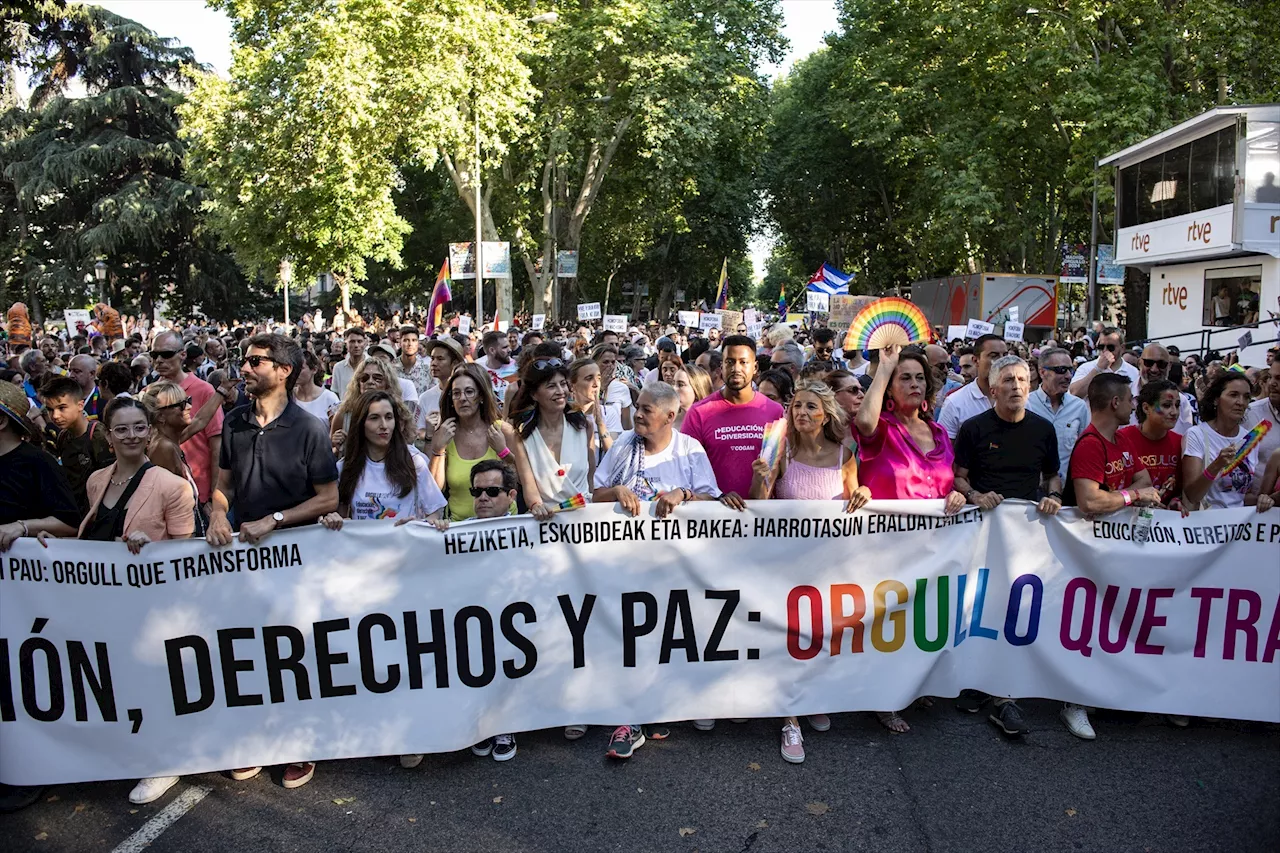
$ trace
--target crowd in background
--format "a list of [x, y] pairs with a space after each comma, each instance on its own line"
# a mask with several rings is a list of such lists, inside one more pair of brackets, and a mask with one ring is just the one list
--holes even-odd
[[[1245, 433], [1262, 421], [1280, 422], [1280, 357], [1273, 347], [1263, 365], [1243, 366], [1216, 353], [1187, 353], [1155, 343], [1127, 347], [1119, 329], [1080, 330], [1071, 344], [1009, 342], [996, 335], [864, 352], [844, 349], [839, 331], [775, 323], [751, 338], [746, 327], [700, 330], [656, 322], [610, 331], [595, 323], [473, 330], [465, 316], [430, 336], [420, 316], [338, 317], [332, 328], [310, 313], [287, 329], [259, 324], [171, 324], [155, 328], [99, 310], [91, 327], [40, 332], [11, 309], [6, 330], [8, 366], [0, 378], [0, 550], [24, 536], [123, 541], [135, 554], [151, 541], [204, 536], [212, 546], [259, 542], [279, 528], [373, 519], [434, 524], [527, 513], [541, 521], [582, 502], [612, 502], [631, 515], [649, 500], [660, 518], [690, 502], [717, 501], [740, 512], [756, 499], [835, 500], [852, 513], [872, 500], [939, 499], [949, 513], [1019, 498], [1050, 515], [1067, 505], [1095, 515], [1140, 505], [1191, 511], [1212, 507], [1273, 507], [1280, 470], [1280, 428], [1237, 461]], [[1011, 737], [1029, 730], [1016, 701], [966, 691], [956, 702], [963, 711], [989, 710], [989, 720]], [[622, 721], [609, 733], [607, 755], [625, 759], [647, 740], [671, 735], [667, 725]], [[782, 720], [780, 752], [789, 763], [804, 761], [804, 735], [795, 717]], [[475, 754], [507, 761], [517, 753], [513, 732], [473, 746]], [[785, 449], [773, 462], [760, 455], [766, 426], [785, 420]], [[1085, 708], [1066, 704], [1061, 719], [1080, 738], [1096, 737]], [[177, 779], [143, 779], [130, 797], [136, 802], [154, 801]], [[286, 767], [284, 787], [298, 787], [313, 777], [313, 762]], [[885, 709], [876, 716], [891, 733], [910, 730], [902, 709]], [[826, 714], [807, 720], [816, 732], [830, 727]], [[566, 738], [583, 738], [587, 726], [567, 726]], [[240, 768], [232, 777], [249, 779], [261, 768]], [[405, 755], [400, 762], [413, 768], [423, 756]], [[695, 720], [696, 729], [711, 730], [716, 720]]]

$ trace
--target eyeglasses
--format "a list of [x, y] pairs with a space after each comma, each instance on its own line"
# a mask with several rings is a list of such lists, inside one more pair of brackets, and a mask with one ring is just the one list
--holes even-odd
[[500, 486], [490, 486], [488, 487], [471, 487], [469, 491], [473, 498], [478, 498], [482, 493], [491, 498], [497, 498], [505, 490]]
[[1142, 361], [1145, 367], [1149, 368], [1159, 367], [1168, 368], [1168, 362], [1160, 359], [1151, 359], [1143, 358]]
[[535, 370], [542, 371], [551, 368], [559, 368], [564, 366], [563, 360], [557, 358], [552, 358], [548, 359], [541, 359], [532, 363]]
[[1072, 372], [1072, 367], [1069, 365], [1058, 365], [1056, 366], [1041, 366], [1041, 370], [1046, 370], [1058, 375], [1065, 375]]
[[276, 365], [281, 363], [269, 356], [256, 354], [245, 356], [242, 361], [242, 365], [247, 364], [254, 369], [258, 369], [264, 362]]
[[169, 359], [183, 353], [181, 350], [150, 350], [150, 357], [154, 360]]
[[157, 411], [162, 411], [175, 408], [186, 408], [193, 405], [193, 398], [189, 396], [184, 399], [174, 403], [158, 407], [157, 406]]
[[140, 424], [114, 426], [110, 430], [111, 435], [118, 439], [124, 439], [133, 436], [141, 437], [147, 435], [151, 428], [149, 424], [142, 423]]
[[453, 389], [450, 396], [454, 399], [474, 399], [478, 396], [478, 392], [473, 388], [468, 387], [463, 389]]

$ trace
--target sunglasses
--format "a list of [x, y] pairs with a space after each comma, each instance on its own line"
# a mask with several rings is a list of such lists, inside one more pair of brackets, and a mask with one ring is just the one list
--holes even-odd
[[281, 363], [267, 355], [259, 355], [258, 354], [245, 356], [242, 361], [242, 365], [247, 364], [254, 369], [258, 369], [264, 362], [276, 365]]
[[564, 362], [558, 358], [552, 358], [548, 359], [541, 359], [532, 363], [535, 370], [542, 371], [551, 368], [559, 368], [564, 366]]
[[170, 359], [184, 352], [180, 350], [150, 350], [150, 356], [153, 360]]
[[1168, 367], [1168, 362], [1158, 359], [1151, 359], [1143, 358], [1142, 361], [1145, 367], [1149, 368], [1160, 367]]
[[1065, 375], [1072, 372], [1072, 367], [1068, 365], [1061, 365], [1057, 366], [1042, 366], [1041, 369], [1060, 375]]
[[174, 403], [163, 406], [157, 407], [157, 411], [162, 411], [175, 408], [186, 408], [193, 405], [193, 398], [189, 396], [184, 399]]
[[1102, 344], [1097, 347], [1101, 350], [1105, 350], [1109, 351], [1114, 352], [1118, 351], [1121, 347], [1117, 344]]
[[500, 486], [491, 486], [487, 487], [471, 487], [469, 490], [472, 497], [477, 499], [482, 493], [491, 498], [497, 498], [505, 490]]

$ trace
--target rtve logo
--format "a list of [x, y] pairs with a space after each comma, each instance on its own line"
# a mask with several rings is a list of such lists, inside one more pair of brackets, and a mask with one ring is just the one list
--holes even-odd
[[1175, 305], [1181, 310], [1185, 310], [1188, 297], [1188, 289], [1184, 286], [1176, 286], [1171, 282], [1166, 284], [1162, 291], [1162, 304], [1167, 305]]

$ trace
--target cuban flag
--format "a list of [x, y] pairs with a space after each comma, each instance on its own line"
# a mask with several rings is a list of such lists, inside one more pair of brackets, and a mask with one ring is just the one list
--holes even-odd
[[836, 295], [847, 295], [849, 284], [854, 276], [841, 271], [823, 263], [818, 270], [808, 282], [807, 289], [812, 291], [825, 293], [829, 296]]

